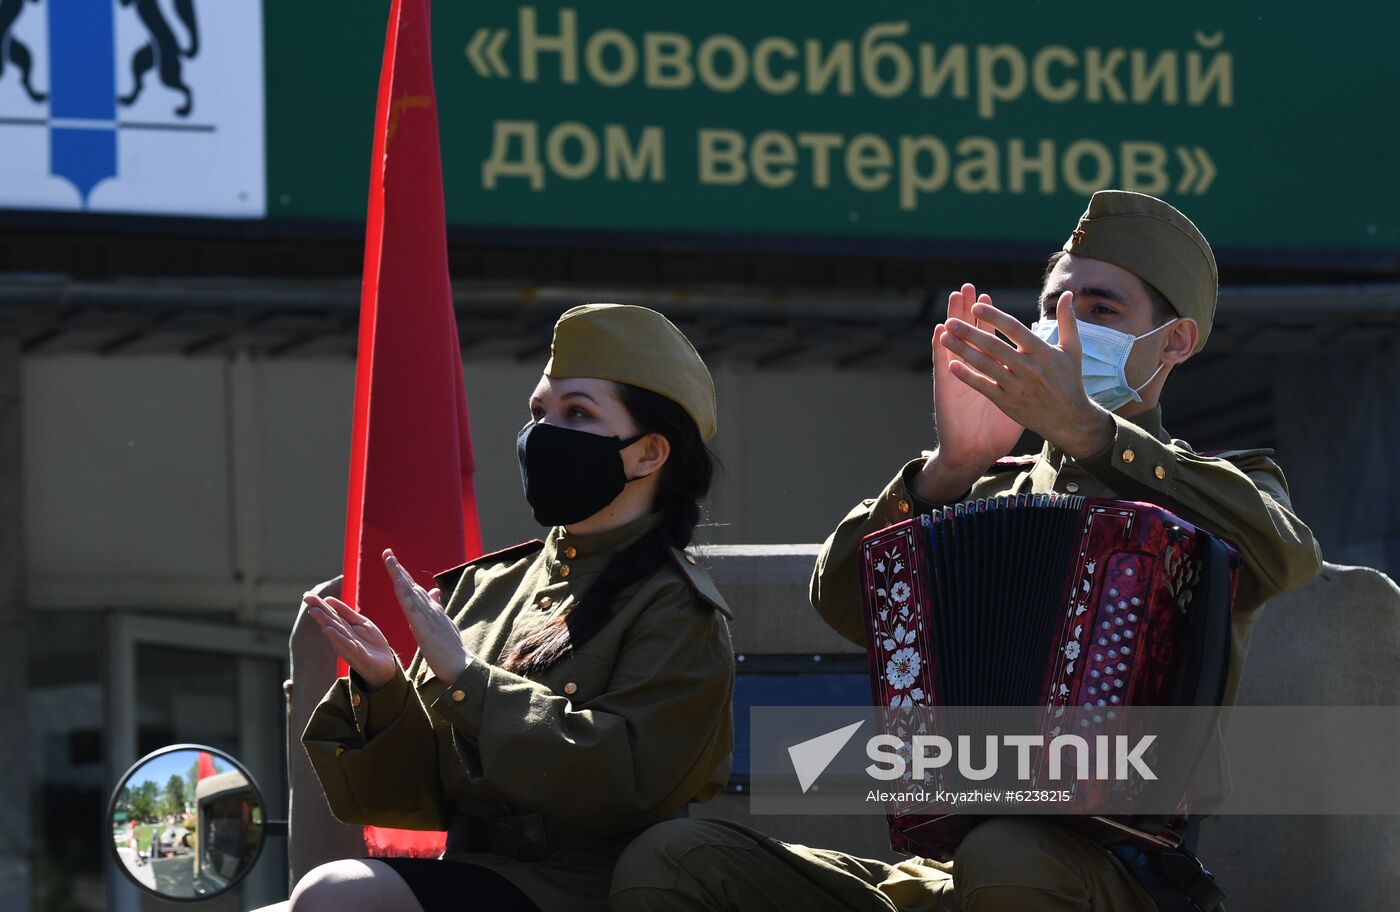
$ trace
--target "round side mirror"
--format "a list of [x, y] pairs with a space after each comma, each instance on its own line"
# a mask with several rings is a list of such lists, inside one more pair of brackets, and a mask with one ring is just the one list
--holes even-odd
[[109, 802], [108, 823], [118, 867], [144, 890], [168, 901], [199, 901], [230, 890], [254, 867], [266, 838], [266, 804], [248, 769], [227, 753], [203, 745], [183, 744], [164, 748], [142, 758], [125, 773]]

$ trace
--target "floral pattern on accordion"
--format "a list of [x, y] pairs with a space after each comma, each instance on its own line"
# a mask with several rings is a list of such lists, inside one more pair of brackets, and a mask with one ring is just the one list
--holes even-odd
[[[906, 771], [900, 781], [901, 790], [913, 785], [912, 736], [929, 732], [927, 716], [915, 714], [915, 708], [935, 705], [930, 683], [934, 680], [925, 625], [928, 609], [919, 586], [921, 574], [925, 573], [916, 537], [926, 534], [921, 520], [910, 520], [888, 529], [866, 541], [864, 606], [866, 611], [868, 648], [876, 704], [885, 707], [883, 729], [899, 738]], [[906, 814], [916, 809], [911, 805], [895, 803], [890, 809], [893, 814]]]
[[887, 705], [893, 708], [928, 705], [926, 692], [918, 684], [924, 665], [917, 640], [923, 620], [915, 611], [918, 604], [907, 576], [905, 553], [897, 544], [877, 550], [878, 558], [872, 567], [874, 588], [871, 594], [876, 607], [872, 640], [877, 646], [883, 666], [883, 681], [887, 686]]

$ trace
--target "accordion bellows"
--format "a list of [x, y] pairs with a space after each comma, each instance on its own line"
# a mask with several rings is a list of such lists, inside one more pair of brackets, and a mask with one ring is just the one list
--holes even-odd
[[[862, 590], [873, 697], [877, 705], [892, 707], [1036, 706], [1046, 708], [1046, 737], [1056, 737], [1055, 709], [1067, 706], [1107, 714], [1131, 705], [1186, 706], [1219, 704], [1229, 667], [1229, 618], [1239, 561], [1229, 544], [1158, 507], [1142, 503], [1046, 494], [989, 498], [943, 508], [868, 535], [861, 544]], [[947, 859], [976, 818], [890, 816], [894, 849]], [[1144, 824], [1143, 839], [1157, 845], [1177, 837], [1156, 822]], [[1136, 831], [1120, 823], [1107, 825], [1113, 832]]]

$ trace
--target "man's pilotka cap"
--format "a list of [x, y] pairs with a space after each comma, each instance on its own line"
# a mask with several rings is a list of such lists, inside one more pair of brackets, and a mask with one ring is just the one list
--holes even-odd
[[1144, 194], [1119, 190], [1105, 190], [1094, 193], [1084, 214], [1063, 247], [1066, 252], [1107, 262], [1130, 271], [1161, 292], [1179, 316], [1194, 319], [1200, 330], [1195, 352], [1201, 351], [1210, 332], [1217, 302], [1218, 274], [1215, 259], [1206, 238], [1186, 216], [1164, 201]]
[[703, 440], [713, 438], [717, 428], [715, 389], [710, 372], [687, 337], [662, 314], [641, 306], [598, 303], [574, 307], [564, 313], [555, 324], [550, 359], [543, 372], [553, 378], [598, 378], [639, 387], [663, 396], [680, 405], [695, 423]]

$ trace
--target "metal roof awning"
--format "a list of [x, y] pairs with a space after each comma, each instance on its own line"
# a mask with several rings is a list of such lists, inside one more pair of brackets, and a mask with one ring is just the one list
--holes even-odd
[[[865, 369], [928, 370], [928, 331], [942, 313], [945, 292], [869, 293], [725, 286], [654, 288], [458, 282], [453, 289], [461, 339], [466, 357], [536, 361], [547, 350], [552, 323], [561, 311], [579, 303], [605, 301], [653, 306], [680, 324], [712, 362], [737, 361], [761, 368], [813, 364]], [[245, 351], [264, 356], [352, 356], [357, 343], [359, 280], [302, 280], [231, 278], [166, 278], [83, 281], [61, 276], [11, 275], [0, 277], [0, 332], [19, 337], [24, 352], [82, 352], [105, 354], [155, 352], [194, 355]], [[1240, 352], [1264, 354], [1335, 349], [1339, 346], [1375, 344], [1400, 332], [1400, 283], [1223, 288], [1208, 357]], [[991, 289], [997, 305], [1025, 319], [1033, 317], [1037, 289]]]

